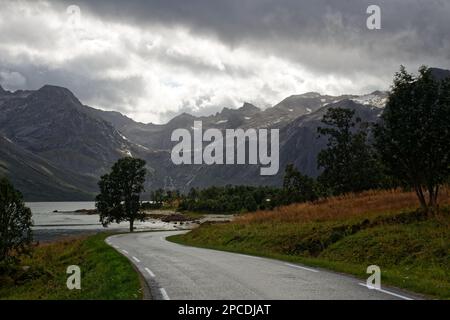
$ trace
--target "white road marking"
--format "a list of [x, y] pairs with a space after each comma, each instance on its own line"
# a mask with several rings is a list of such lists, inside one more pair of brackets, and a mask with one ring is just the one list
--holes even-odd
[[124, 250], [122, 250], [123, 253], [128, 254], [128, 251]]
[[161, 288], [159, 289], [164, 300], [170, 300], [170, 299], [165, 289], [163, 288]]
[[140, 260], [134, 256], [132, 257], [133, 259], [134, 260], [139, 263], [140, 263]]
[[242, 254], [237, 254], [244, 257], [256, 259], [260, 260], [263, 258], [260, 257], [248, 255]]
[[112, 246], [117, 249], [120, 249], [120, 247], [116, 245]]
[[155, 277], [155, 275], [149, 268], [145, 267], [145, 269], [147, 272], [147, 274], [148, 272], [151, 277]]
[[310, 268], [304, 267], [297, 265], [286, 263], [284, 263], [288, 266], [301, 269], [313, 272], [317, 272], [316, 273], [320, 271], [316, 270]]
[[378, 289], [369, 287], [364, 283], [359, 283], [359, 285], [363, 286], [369, 289], [370, 290], [374, 290], [378, 291], [394, 296], [398, 297], [405, 300], [414, 300], [414, 299], [398, 294], [382, 289]]

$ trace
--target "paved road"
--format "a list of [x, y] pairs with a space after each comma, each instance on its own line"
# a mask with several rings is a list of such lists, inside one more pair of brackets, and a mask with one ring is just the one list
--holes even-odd
[[381, 291], [368, 289], [359, 279], [331, 272], [276, 260], [179, 245], [166, 241], [165, 237], [181, 232], [146, 232], [113, 236], [107, 239], [108, 243], [131, 260], [138, 268], [149, 284], [154, 299], [191, 300], [218, 299], [244, 299], [374, 299], [397, 299], [414, 298], [410, 295], [390, 289]]

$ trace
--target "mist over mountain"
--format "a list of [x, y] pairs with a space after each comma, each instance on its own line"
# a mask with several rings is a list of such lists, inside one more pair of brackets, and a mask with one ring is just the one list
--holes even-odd
[[[23, 193], [27, 200], [92, 200], [97, 190], [96, 182], [102, 174], [106, 173], [117, 159], [127, 155], [139, 157], [147, 161], [148, 175], [146, 185], [147, 192], [157, 188], [188, 190], [192, 187], [205, 187], [213, 185], [239, 184], [256, 185], [281, 185], [285, 165], [293, 162], [301, 172], [311, 176], [318, 176], [317, 155], [325, 145], [325, 138], [318, 139], [317, 129], [323, 116], [329, 108], [343, 107], [353, 109], [364, 122], [377, 122], [387, 101], [388, 92], [377, 91], [361, 96], [351, 95], [333, 96], [312, 92], [288, 97], [272, 107], [262, 110], [248, 102], [238, 109], [225, 108], [213, 115], [198, 117], [184, 113], [161, 125], [140, 123], [117, 112], [99, 110], [82, 104], [72, 92], [65, 88], [46, 85], [38, 90], [9, 92], [0, 87], [0, 175], [7, 175]], [[204, 131], [209, 128], [225, 129], [272, 128], [280, 129], [280, 169], [276, 176], [260, 176], [260, 168], [256, 165], [174, 165], [170, 158], [171, 149], [177, 143], [170, 140], [173, 130], [183, 128], [193, 132], [194, 121], [202, 121]], [[433, 74], [440, 79], [450, 76], [450, 70], [432, 69]]]

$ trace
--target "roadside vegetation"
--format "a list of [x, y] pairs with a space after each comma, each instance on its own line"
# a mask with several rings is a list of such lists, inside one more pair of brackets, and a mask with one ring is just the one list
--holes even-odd
[[[22, 255], [16, 265], [0, 273], [0, 299], [25, 300], [62, 300], [93, 299], [97, 300], [122, 299], [127, 300], [142, 299], [142, 291], [138, 274], [128, 260], [104, 242], [105, 238], [111, 234], [102, 233], [93, 236], [69, 239], [53, 243], [42, 244], [34, 248], [30, 256]], [[71, 275], [66, 273], [69, 265], [78, 265], [81, 270], [81, 290], [69, 290], [66, 285], [67, 278]]]
[[172, 236], [169, 240], [183, 244], [275, 258], [293, 262], [298, 262], [352, 274], [367, 279], [366, 268], [373, 263], [381, 268], [383, 284], [389, 284], [435, 297], [450, 299], [450, 194], [448, 187], [439, 193], [442, 207], [438, 214], [425, 214], [417, 208], [417, 199], [414, 192], [392, 191], [368, 191], [358, 194], [349, 194], [311, 203], [305, 203], [283, 206], [271, 211], [260, 211], [239, 216], [231, 223], [204, 225], [184, 235]]
[[[33, 243], [32, 224], [32, 212], [25, 206], [21, 194], [5, 177], [0, 182], [0, 299], [72, 299], [141, 299], [143, 295], [138, 274], [128, 260], [106, 244], [104, 239], [111, 234], [104, 233], [82, 238], [69, 238], [53, 243], [37, 245]], [[105, 226], [112, 222], [129, 221], [132, 233], [134, 220], [141, 220], [146, 217], [140, 210], [139, 196], [142, 191], [146, 173], [144, 161], [128, 157], [119, 160], [113, 167], [111, 174], [104, 175], [99, 183], [101, 194], [97, 196], [96, 203], [101, 221]], [[67, 285], [73, 267], [81, 272], [81, 288], [69, 289]]]
[[318, 134], [328, 138], [327, 147], [318, 154], [318, 166], [323, 171], [316, 180], [306, 177], [290, 164], [286, 169], [282, 195], [278, 204], [286, 204], [269, 211], [263, 210], [240, 216], [231, 223], [225, 224], [204, 225], [187, 234], [171, 237], [172, 241], [191, 245], [271, 257], [319, 266], [364, 277], [369, 264], [380, 266], [382, 273], [382, 282], [436, 297], [450, 299], [450, 200], [448, 184], [450, 180], [450, 80], [436, 80], [427, 67], [422, 67], [417, 75], [410, 74], [402, 67], [395, 76], [387, 104], [377, 124], [362, 123], [353, 110], [338, 108], [328, 109], [322, 120], [323, 126], [318, 128]]
[[33, 224], [31, 210], [24, 205], [22, 194], [5, 178], [0, 178], [0, 275], [2, 270], [17, 262], [17, 258], [20, 254], [29, 252], [33, 237], [31, 228]]

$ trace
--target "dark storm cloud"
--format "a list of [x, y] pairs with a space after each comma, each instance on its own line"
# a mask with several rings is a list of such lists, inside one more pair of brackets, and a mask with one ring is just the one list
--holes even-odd
[[[92, 1], [82, 0], [77, 2], [81, 8], [85, 8], [103, 19], [118, 20], [143, 26], [158, 24], [177, 26], [187, 26], [192, 32], [218, 38], [231, 47], [252, 46], [268, 53], [280, 55], [319, 71], [324, 72], [347, 72], [351, 69], [380, 72], [380, 62], [381, 58], [389, 71], [402, 60], [406, 64], [428, 63], [445, 64], [449, 62], [449, 44], [450, 25], [448, 21], [450, 14], [450, 2], [445, 0], [422, 1], [418, 0], [349, 0], [345, 1], [327, 0], [306, 1], [298, 0], [231, 0], [221, 1], [199, 0], [174, 0], [170, 1], [144, 0], [127, 1], [111, 0]], [[372, 4], [380, 5], [382, 12], [382, 30], [374, 31], [366, 29], [367, 7]]]
[[[0, 83], [8, 89], [36, 89], [47, 83], [68, 87], [85, 103], [122, 112], [141, 121], [165, 121], [182, 112], [204, 115], [220, 111], [224, 107], [238, 107], [246, 100], [261, 107], [272, 105], [289, 95], [313, 90], [331, 94], [364, 93], [389, 87], [394, 73], [402, 63], [414, 72], [422, 64], [450, 69], [450, 1], [446, 0], [247, 0], [140, 0], [16, 1], [0, 0]], [[68, 34], [63, 25], [67, 18], [66, 8], [73, 4], [78, 5], [85, 20], [79, 37]], [[381, 6], [381, 30], [367, 30], [367, 7], [373, 4]]]
[[[83, 102], [87, 101], [96, 106], [118, 109], [122, 112], [127, 113], [135, 111], [128, 106], [136, 105], [136, 99], [142, 95], [145, 91], [144, 87], [145, 85], [144, 80], [138, 76], [132, 76], [120, 79], [116, 79], [101, 77], [101, 71], [110, 66], [116, 66], [122, 60], [112, 54], [106, 59], [102, 56], [84, 56], [73, 59], [67, 64], [65, 68], [54, 68], [44, 64], [36, 64], [25, 56], [16, 62], [9, 63], [4, 61], [12, 61], [15, 59], [0, 59], [1, 63], [0, 78], [4, 84], [6, 89], [13, 91], [23, 89], [29, 89], [36, 90], [46, 84], [60, 86], [68, 88]], [[19, 81], [21, 76], [24, 81]]]

